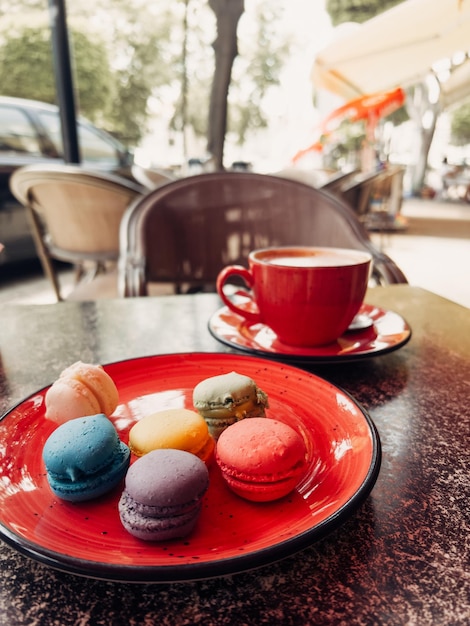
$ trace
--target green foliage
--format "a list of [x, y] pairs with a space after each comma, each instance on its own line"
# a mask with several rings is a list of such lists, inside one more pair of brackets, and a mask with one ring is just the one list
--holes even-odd
[[[156, 108], [163, 111], [171, 127], [179, 130], [190, 125], [196, 136], [207, 136], [210, 87], [213, 75], [214, 53], [211, 45], [215, 38], [214, 17], [206, 0], [175, 0], [171, 3], [161, 0], [82, 0], [66, 3], [75, 83], [79, 112], [118, 137], [128, 145], [137, 145], [146, 132], [149, 118], [148, 101], [156, 102]], [[0, 94], [36, 99], [53, 103], [57, 101], [52, 58], [48, 3], [44, 0], [0, 0]], [[290, 45], [279, 34], [282, 0], [258, 1], [256, 15], [247, 40], [239, 39], [239, 56], [236, 61], [229, 97], [229, 127], [242, 143], [250, 129], [262, 127], [268, 123], [264, 103], [271, 87], [279, 82], [279, 75]], [[184, 27], [183, 13], [188, 6], [190, 15], [186, 60], [183, 53]], [[167, 113], [172, 106], [173, 115]]]
[[71, 46], [71, 54], [76, 75], [76, 87], [78, 95], [80, 111], [92, 121], [100, 122], [101, 113], [113, 99], [115, 92], [114, 81], [107, 58], [107, 52], [103, 42], [98, 41], [95, 36], [92, 40], [83, 33], [72, 29], [70, 42]]
[[[51, 103], [56, 103], [56, 94], [50, 32], [43, 28], [25, 28], [20, 34], [8, 39], [0, 49], [0, 82], [2, 95], [35, 99]], [[95, 39], [92, 41], [81, 32], [71, 31], [70, 38], [76, 77], [76, 83], [81, 112], [92, 120], [96, 119], [97, 115], [106, 105], [112, 94], [112, 79], [106, 59], [106, 52], [103, 44]]]
[[[242, 145], [250, 131], [268, 126], [268, 116], [264, 108], [264, 103], [271, 87], [279, 84], [280, 74], [291, 45], [289, 38], [279, 32], [282, 21], [282, 0], [273, 0], [250, 7], [250, 11], [239, 28], [238, 46], [239, 54], [235, 59], [229, 93], [228, 130], [236, 139]], [[199, 0], [196, 14], [190, 15], [190, 45], [188, 63], [188, 83], [187, 106], [185, 116], [186, 124], [191, 126], [196, 136], [206, 136], [208, 124], [208, 103], [212, 78], [213, 64], [209, 62], [210, 46], [215, 36], [211, 31], [212, 40], [198, 17], [207, 0]], [[171, 129], [181, 130], [183, 122], [182, 102], [179, 98], [175, 108], [175, 113], [171, 121]]]
[[174, 15], [167, 8], [162, 8], [157, 17], [153, 14], [147, 14], [145, 8], [138, 2], [130, 3], [114, 0], [111, 4], [116, 11], [107, 24], [109, 57], [113, 60], [113, 71], [115, 86], [115, 97], [108, 101], [102, 125], [128, 145], [136, 145], [147, 131], [148, 114], [147, 103], [150, 96], [158, 91], [159, 86], [170, 84], [178, 78], [174, 70], [176, 57], [179, 52], [179, 47], [172, 48], [170, 44], [175, 20]]
[[457, 146], [462, 146], [470, 143], [470, 102], [467, 102], [454, 111], [451, 120], [451, 142]]
[[282, 22], [282, 5], [278, 2], [272, 1], [269, 6], [259, 5], [255, 14], [252, 26], [254, 31], [249, 38], [240, 41], [239, 48], [240, 55], [235, 60], [229, 96], [229, 111], [228, 130], [237, 136], [239, 145], [243, 144], [249, 132], [254, 129], [266, 128], [268, 124], [268, 117], [264, 109], [264, 102], [271, 88], [279, 84], [281, 72], [290, 50], [291, 42], [288, 37], [282, 36], [278, 33], [279, 26]]
[[49, 33], [42, 29], [25, 29], [21, 36], [10, 38], [0, 49], [0, 82], [2, 95], [36, 99], [51, 103], [55, 103], [55, 90], [53, 64], [52, 59], [50, 37]]
[[355, 22], [362, 23], [402, 2], [404, 0], [326, 0], [326, 9], [330, 16], [334, 26], [344, 22]]
[[410, 119], [405, 104], [398, 109], [387, 116], [385, 120], [392, 122], [394, 126], [398, 126], [402, 124]]
[[[174, 79], [176, 79], [178, 96], [174, 104], [174, 110], [170, 122], [170, 128], [176, 132], [181, 132], [189, 127], [193, 130], [195, 136], [200, 138], [207, 137], [208, 129], [208, 112], [211, 84], [214, 70], [213, 53], [211, 45], [215, 35], [215, 19], [207, 4], [207, 0], [184, 0], [186, 15], [182, 15], [179, 54], [175, 54], [172, 69]], [[208, 28], [209, 24], [214, 28]]]

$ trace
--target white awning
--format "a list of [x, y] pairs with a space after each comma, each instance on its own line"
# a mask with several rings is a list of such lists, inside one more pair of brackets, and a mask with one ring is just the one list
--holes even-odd
[[470, 59], [467, 59], [464, 63], [453, 70], [451, 76], [442, 85], [442, 93], [441, 97], [443, 106], [445, 108], [457, 105], [470, 98]]
[[334, 40], [317, 54], [312, 71], [312, 80], [316, 86], [325, 88], [348, 100], [358, 96], [408, 86], [421, 81], [438, 61], [451, 58], [456, 53], [470, 51], [470, 0], [407, 0], [402, 3], [362, 24], [344, 24], [338, 27]]

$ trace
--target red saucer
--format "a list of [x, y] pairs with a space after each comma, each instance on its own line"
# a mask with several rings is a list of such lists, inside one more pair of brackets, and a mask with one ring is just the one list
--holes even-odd
[[209, 320], [208, 327], [211, 334], [222, 343], [231, 347], [254, 355], [280, 358], [285, 361], [313, 363], [325, 363], [351, 361], [378, 356], [395, 350], [407, 343], [411, 336], [411, 328], [399, 314], [364, 303], [360, 310], [359, 315], [370, 318], [372, 323], [364, 329], [348, 331], [334, 343], [310, 348], [302, 348], [281, 343], [272, 329], [262, 324], [252, 324], [226, 307], [219, 309]]

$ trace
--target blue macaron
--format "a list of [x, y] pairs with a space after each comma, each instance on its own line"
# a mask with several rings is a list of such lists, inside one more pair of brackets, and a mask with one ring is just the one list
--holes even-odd
[[101, 496], [114, 488], [124, 477], [130, 464], [130, 451], [127, 445], [121, 442], [113, 424], [103, 413], [74, 419], [59, 426], [48, 438], [43, 449], [43, 458], [46, 468], [48, 481], [53, 493], [62, 499], [74, 502], [89, 500]]
[[140, 539], [148, 541], [160, 541], [185, 537], [193, 531], [199, 518], [203, 497], [209, 486], [209, 474], [206, 464], [195, 455], [185, 451], [173, 449], [158, 449], [148, 453], [133, 463], [127, 472], [124, 491], [119, 502], [119, 512], [122, 524], [129, 533]]

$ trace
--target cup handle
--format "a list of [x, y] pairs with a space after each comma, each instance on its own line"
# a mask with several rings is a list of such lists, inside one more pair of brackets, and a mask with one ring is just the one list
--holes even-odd
[[253, 277], [251, 271], [240, 265], [226, 266], [218, 275], [216, 283], [217, 291], [224, 304], [231, 310], [237, 314], [243, 317], [252, 323], [258, 323], [262, 321], [258, 307], [252, 293], [243, 289], [238, 289], [232, 296], [242, 296], [247, 300], [243, 304], [237, 305], [224, 291], [224, 286], [228, 278], [235, 276], [241, 278], [248, 288], [251, 289], [253, 285]]

